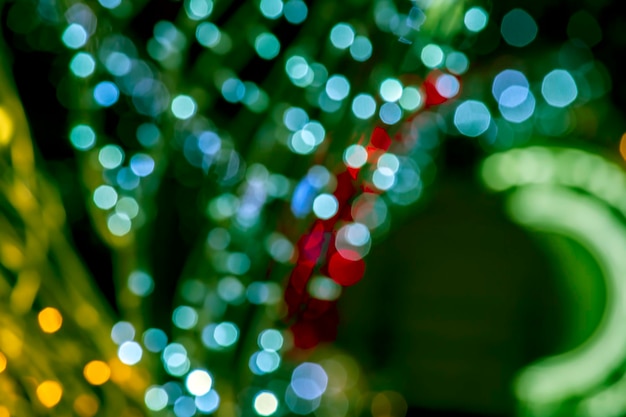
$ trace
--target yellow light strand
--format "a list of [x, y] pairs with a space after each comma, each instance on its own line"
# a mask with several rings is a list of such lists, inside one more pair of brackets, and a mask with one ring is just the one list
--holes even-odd
[[7, 365], [7, 360], [5, 355], [1, 352], [0, 353], [0, 373], [1, 373], [6, 369]]
[[8, 113], [3, 109], [5, 108], [0, 107], [0, 146], [4, 146], [8, 145], [13, 134], [14, 127], [13, 122], [11, 118]]

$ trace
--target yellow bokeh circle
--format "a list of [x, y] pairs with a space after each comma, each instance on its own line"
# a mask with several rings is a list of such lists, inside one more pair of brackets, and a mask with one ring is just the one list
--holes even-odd
[[42, 330], [46, 333], [53, 333], [59, 330], [62, 324], [63, 319], [61, 313], [57, 309], [50, 307], [45, 308], [39, 313], [38, 318], [39, 324]]
[[94, 416], [97, 412], [99, 408], [99, 403], [98, 399], [94, 396], [89, 394], [81, 394], [74, 400], [73, 407], [75, 412], [82, 417], [90, 417]]
[[95, 360], [86, 364], [84, 368], [83, 373], [85, 378], [90, 384], [95, 385], [101, 385], [108, 381], [111, 375], [111, 370], [107, 363], [101, 361]]
[[47, 408], [51, 408], [58, 404], [61, 399], [63, 391], [61, 384], [59, 382], [55, 381], [48, 380], [43, 382], [38, 386], [36, 390], [36, 394], [40, 402]]

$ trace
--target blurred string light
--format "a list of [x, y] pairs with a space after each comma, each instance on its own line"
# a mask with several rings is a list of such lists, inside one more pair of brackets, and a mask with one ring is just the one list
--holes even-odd
[[117, 85], [109, 81], [102, 81], [96, 85], [93, 92], [94, 100], [101, 106], [106, 107], [110, 107], [118, 101], [120, 93]]
[[0, 107], [0, 119], [1, 123], [0, 134], [0, 144], [4, 146], [8, 144], [12, 136], [13, 136], [14, 124], [10, 116], [4, 108]]
[[97, 188], [94, 192], [93, 200], [96, 205], [97, 206], [102, 209], [109, 209], [115, 206], [118, 199], [118, 195], [114, 188], [107, 185], [102, 185]]
[[[490, 156], [484, 163], [482, 173], [486, 184], [493, 189], [499, 191], [512, 187], [520, 187], [510, 198], [510, 209], [512, 217], [520, 223], [543, 231], [562, 234], [575, 240], [585, 247], [601, 265], [605, 275], [609, 298], [605, 315], [592, 337], [574, 350], [536, 362], [522, 372], [516, 384], [516, 393], [523, 407], [530, 412], [539, 412], [571, 398], [579, 396], [608, 379], [617, 365], [623, 362], [626, 349], [626, 339], [616, 330], [625, 315], [624, 301], [620, 299], [624, 285], [621, 278], [626, 265], [620, 253], [626, 246], [624, 227], [611, 210], [616, 209], [623, 212], [626, 208], [626, 194], [615, 184], [625, 184], [626, 176], [621, 168], [599, 157], [582, 151], [566, 149], [531, 147]], [[567, 189], [573, 187], [586, 191], [595, 199]], [[594, 409], [593, 400], [580, 404]]]
[[281, 363], [280, 355], [276, 352], [271, 350], [262, 350], [254, 353], [250, 358], [249, 367], [251, 372], [256, 375], [263, 375], [272, 373], [276, 371], [279, 367]]
[[277, 37], [270, 33], [260, 33], [256, 38], [254, 43], [255, 49], [260, 57], [269, 61], [279, 55], [280, 49], [280, 43]]
[[193, 20], [200, 20], [206, 18], [210, 15], [213, 10], [213, 1], [209, 0], [189, 0], [185, 2], [185, 10], [188, 17]]
[[383, 104], [380, 108], [379, 113], [380, 118], [385, 124], [389, 125], [393, 125], [397, 123], [401, 120], [403, 114], [401, 108], [398, 104], [394, 103], [388, 103]]
[[431, 68], [436, 68], [442, 65], [444, 58], [444, 53], [442, 49], [439, 45], [433, 44], [428, 44], [422, 49], [421, 53], [421, 57], [422, 61], [426, 67]]
[[317, 196], [313, 202], [313, 211], [316, 215], [318, 217], [322, 219], [328, 219], [332, 217], [337, 213], [338, 207], [338, 203], [336, 197], [330, 194], [321, 194]]
[[120, 166], [124, 159], [124, 154], [123, 149], [116, 145], [106, 145], [101, 148], [98, 155], [98, 159], [102, 166], [106, 169], [114, 169]]
[[[1, 313], [0, 346], [0, 370], [2, 381], [0, 415], [28, 415], [40, 413], [68, 413], [88, 417], [95, 415], [112, 415], [106, 404], [111, 397], [120, 411], [135, 413], [139, 390], [143, 390], [146, 374], [133, 371], [116, 357], [117, 349], [126, 358], [127, 344], [133, 336], [124, 335], [123, 325], [112, 334], [120, 348], [107, 335], [112, 326], [110, 308], [105, 302], [67, 239], [64, 207], [59, 196], [59, 191], [36, 166], [28, 126], [22, 109], [4, 69], [0, 69], [0, 146], [5, 147], [2, 160], [11, 176], [1, 182], [7, 202], [0, 211], [3, 233], [17, 238], [5, 238], [0, 246], [0, 260], [4, 271], [1, 278], [7, 308]], [[111, 204], [120, 199], [107, 174], [100, 176], [106, 166], [115, 170], [115, 156], [95, 145], [104, 135], [90, 115], [84, 113], [82, 118], [69, 122], [68, 142], [88, 161], [84, 168], [98, 173], [94, 177], [87, 173], [77, 181], [85, 180], [87, 203], [88, 211], [112, 210]], [[85, 4], [75, 4], [57, 19], [58, 31], [52, 31], [47, 35], [58, 33], [57, 41], [72, 49], [86, 48], [97, 28], [95, 14]], [[81, 100], [89, 111], [95, 110], [94, 105], [108, 106], [119, 98], [118, 86], [100, 83], [108, 80], [94, 80], [93, 84], [85, 83]], [[94, 74], [97, 64], [94, 54], [79, 52], [66, 62], [70, 77], [86, 78]], [[16, 389], [24, 378], [29, 380], [27, 390]], [[6, 223], [7, 207], [11, 207], [11, 225]], [[105, 392], [104, 397], [95, 396], [96, 391]], [[55, 360], [50, 361], [48, 354], [53, 351]], [[101, 391], [94, 386], [106, 385]]]
[[104, 7], [108, 9], [114, 9], [121, 5], [122, 1], [123, 0], [99, 0], [99, 3]]
[[375, 114], [377, 105], [375, 99], [371, 95], [367, 94], [360, 94], [355, 96], [352, 102], [352, 111], [355, 116], [359, 119], [369, 119]]
[[83, 372], [86, 380], [90, 383], [94, 385], [101, 385], [105, 383], [109, 380], [111, 373], [110, 367], [106, 363], [102, 361], [95, 360], [86, 364]]
[[[606, 284], [614, 298], [608, 301], [607, 312], [594, 335], [575, 351], [547, 359], [532, 365], [520, 377], [517, 387], [517, 392], [523, 404], [530, 403], [540, 407], [542, 402], [560, 402], [587, 391], [592, 387], [600, 385], [623, 360], [626, 347], [626, 339], [616, 331], [625, 316], [623, 294], [624, 284], [618, 271], [626, 271], [626, 265], [618, 253], [626, 247], [626, 241], [623, 236], [625, 231], [618, 220], [611, 216], [609, 209], [574, 193], [549, 189], [540, 195], [519, 194], [513, 202], [514, 218], [521, 222], [549, 232], [557, 232], [583, 243], [607, 272], [606, 277]], [[563, 216], [563, 207], [567, 207], [568, 215]], [[576, 219], [585, 218], [584, 226]]]
[[257, 394], [254, 399], [254, 408], [257, 414], [261, 416], [270, 416], [274, 414], [277, 410], [279, 405], [277, 397], [271, 392], [267, 391], [262, 391]]
[[283, 11], [284, 16], [287, 21], [292, 24], [297, 25], [303, 23], [306, 19], [308, 15], [308, 8], [305, 2], [301, 0], [287, 0], [284, 6]]
[[144, 400], [147, 408], [153, 411], [159, 411], [163, 409], [167, 406], [168, 402], [168, 394], [163, 388], [154, 386], [147, 389], [145, 395]]
[[67, 27], [63, 33], [61, 38], [64, 44], [69, 48], [73, 49], [77, 49], [83, 46], [87, 43], [88, 39], [88, 34], [85, 28], [81, 25], [76, 23], [72, 23]]
[[460, 88], [460, 84], [457, 78], [451, 75], [447, 74], [443, 74], [437, 78], [435, 86], [440, 95], [445, 98], [450, 99], [456, 96]]
[[83, 150], [89, 150], [95, 145], [96, 141], [96, 135], [94, 131], [89, 125], [79, 124], [72, 128], [70, 135], [70, 140], [72, 144], [76, 149]]
[[47, 380], [38, 385], [36, 389], [36, 394], [39, 400], [43, 406], [47, 408], [51, 408], [57, 405], [61, 400], [63, 393], [63, 388], [59, 382], [50, 380]]
[[197, 324], [198, 320], [198, 315], [196, 311], [191, 307], [182, 305], [176, 308], [173, 313], [172, 317], [172, 321], [175, 326], [182, 329], [191, 329]]
[[70, 62], [70, 69], [77, 77], [84, 78], [88, 77], [93, 74], [96, 66], [95, 60], [93, 58], [90, 54], [83, 52], [79, 52], [74, 56]]
[[[183, 417], [233, 406], [230, 392], [225, 387], [223, 404], [219, 394], [234, 371], [221, 359], [247, 351], [245, 374], [254, 388], [247, 401], [257, 415], [322, 412], [326, 401], [356, 378], [341, 365], [293, 364], [282, 358], [283, 351], [301, 343], [295, 330], [267, 329], [283, 314], [281, 276], [258, 277], [268, 258], [289, 269], [307, 255], [316, 260], [326, 248], [327, 271], [317, 270], [301, 283], [300, 293], [329, 306], [339, 298], [345, 286], [356, 284], [364, 275], [364, 260], [377, 233], [388, 227], [391, 205], [410, 205], [420, 198], [423, 186], [432, 181], [433, 157], [447, 127], [434, 104], [429, 82], [444, 102], [463, 92], [460, 76], [469, 70], [471, 50], [455, 50], [445, 42], [455, 33], [437, 33], [429, 24], [457, 15], [451, 25], [471, 36], [488, 28], [491, 18], [484, 8], [458, 3], [450, 14], [450, 4], [424, 2], [403, 8], [381, 1], [372, 7], [375, 26], [342, 21], [323, 26], [324, 53], [317, 55], [301, 45], [301, 37], [287, 40], [269, 27], [277, 20], [304, 26], [302, 33], [320, 25], [303, 0], [260, 0], [250, 15], [259, 24], [249, 34], [243, 25], [220, 24], [222, 11], [210, 0], [186, 0], [177, 19], [157, 21], [145, 47], [115, 32], [132, 8], [126, 0], [100, 0], [93, 10], [83, 4], [73, 5], [59, 21], [59, 39], [67, 49], [69, 75], [77, 84], [77, 98], [83, 94], [67, 137], [94, 176], [87, 174], [85, 183], [94, 206], [93, 222], [106, 224], [98, 231], [129, 265], [122, 269], [120, 307], [129, 318], [112, 325], [108, 362], [94, 360], [80, 366], [89, 384], [134, 383], [146, 408]], [[135, 232], [156, 211], [151, 200], [157, 187], [164, 160], [184, 173], [191, 166], [213, 181], [220, 191], [208, 200], [206, 214], [211, 226], [202, 242], [200, 267], [185, 268], [194, 277], [180, 284], [180, 295], [168, 322], [160, 328], [144, 328], [135, 309], [160, 290], [155, 279], [130, 253], [135, 253]], [[497, 110], [485, 101], [466, 97], [452, 108], [452, 123], [462, 135], [487, 138], [494, 129], [531, 120], [541, 105], [558, 112], [591, 96], [582, 89], [590, 75], [561, 64], [561, 68], [546, 74], [540, 91], [532, 91], [525, 75], [505, 72], [498, 75]], [[500, 32], [507, 43], [518, 48], [531, 44], [539, 32], [533, 17], [517, 8], [503, 18]], [[235, 70], [241, 63], [234, 53], [244, 61], [256, 57], [277, 65], [274, 75], [297, 87], [288, 98], [281, 90], [282, 83], [274, 80], [270, 88], [258, 80], [241, 80]], [[294, 217], [330, 228], [310, 231], [300, 242], [289, 230], [267, 231], [276, 203], [286, 203]], [[409, 46], [417, 64], [434, 74], [423, 83], [384, 68], [401, 68], [389, 52], [388, 38]], [[347, 112], [361, 127], [383, 123], [402, 132], [392, 139], [375, 130], [372, 137], [355, 140], [337, 137]], [[132, 115], [134, 126], [106, 133], [92, 112]], [[247, 117], [247, 111], [264, 116], [259, 126], [238, 115], [232, 126], [211, 113], [226, 104]], [[238, 306], [252, 307], [262, 316], [260, 328], [238, 326]], [[156, 362], [173, 380], [158, 386], [137, 375]], [[197, 45], [203, 82], [197, 89], [194, 71], [185, 72], [187, 50]], [[50, 383], [37, 394], [44, 405], [54, 407], [61, 399], [62, 385]], [[345, 163], [339, 167], [311, 166], [332, 144]], [[56, 312], [40, 329], [55, 336], [66, 331]], [[12, 140], [12, 126], [0, 107], [0, 145]], [[301, 174], [281, 173], [279, 161], [290, 152]], [[397, 400], [387, 392], [372, 400], [372, 415], [382, 415], [380, 404]], [[344, 396], [336, 415], [345, 415], [354, 404]], [[351, 184], [361, 185], [366, 192], [342, 193]], [[369, 84], [351, 76], [366, 68]], [[572, 21], [568, 33], [575, 34], [578, 20], [589, 21], [585, 16]], [[243, 157], [249, 150], [259, 160], [251, 165]], [[335, 55], [347, 58], [345, 66], [333, 62]], [[265, 381], [288, 383], [279, 390]], [[236, 150], [243, 142], [252, 144], [245, 152]], [[255, 125], [254, 133], [245, 133], [245, 125]], [[238, 42], [245, 37], [249, 55]], [[181, 153], [183, 163], [176, 162], [176, 151]], [[241, 346], [255, 340], [259, 347]]]
[[116, 212], [124, 215], [131, 219], [135, 218], [139, 213], [140, 208], [136, 200], [132, 197], [121, 197], [118, 201], [115, 207]]
[[196, 111], [197, 107], [196, 103], [190, 96], [184, 95], [179, 95], [172, 100], [171, 109], [175, 117], [183, 120], [188, 119], [194, 115]]
[[38, 317], [38, 321], [41, 328], [45, 333], [55, 333], [61, 328], [63, 320], [62, 316], [58, 310], [52, 307], [47, 307], [39, 312]]
[[156, 353], [160, 352], [166, 347], [168, 339], [166, 334], [162, 330], [154, 328], [146, 330], [143, 334], [143, 343], [147, 350], [151, 352]]
[[[525, 74], [515, 69], [504, 69], [494, 76], [491, 91], [501, 117], [493, 117], [486, 103], [475, 100], [462, 101], [456, 109], [452, 123], [461, 134], [471, 137], [482, 137], [495, 148], [512, 147], [525, 141], [530, 128], [534, 126], [542, 133], [555, 136], [563, 133], [572, 127], [570, 114], [566, 109], [570, 106], [576, 106], [579, 95], [579, 82], [574, 77], [573, 73], [565, 69], [554, 69], [544, 76], [540, 90], [534, 93]], [[526, 127], [521, 129], [515, 126], [520, 124]], [[449, 85], [448, 89], [455, 86]]]
[[324, 369], [319, 364], [305, 362], [294, 369], [291, 378], [290, 388], [291, 388], [297, 397], [306, 400], [313, 400], [320, 397], [326, 390], [328, 382], [328, 377]]
[[213, 382], [212, 378], [209, 373], [204, 370], [194, 370], [189, 373], [186, 378], [185, 384], [188, 391], [193, 395], [198, 396], [202, 396], [208, 393], [211, 389]]
[[622, 394], [626, 388], [626, 379], [622, 376], [618, 381], [611, 385], [602, 389], [588, 397], [579, 403], [576, 411], [581, 414], [597, 417], [607, 415], [616, 416], [623, 412], [626, 408], [626, 404], [624, 401]]
[[419, 109], [423, 103], [423, 99], [422, 94], [417, 88], [413, 87], [405, 87], [400, 98], [399, 103], [405, 111], [415, 111]]
[[198, 25], [195, 34], [197, 41], [203, 46], [210, 48], [216, 47], [219, 43], [221, 39], [221, 33], [218, 27], [212, 23], [208, 22], [203, 22]]
[[337, 23], [332, 29], [330, 33], [330, 40], [332, 44], [335, 48], [342, 49], [346, 49], [350, 47], [353, 43], [355, 39], [355, 32], [352, 26], [348, 24], [344, 23]]
[[316, 276], [309, 281], [308, 288], [309, 293], [315, 298], [321, 300], [332, 301], [338, 299], [342, 291], [342, 287], [333, 280], [327, 277], [321, 276]]
[[352, 168], [359, 168], [363, 166], [367, 161], [368, 156], [367, 152], [363, 146], [357, 145], [350, 145], [344, 152], [343, 158], [346, 165]]
[[522, 9], [517, 8], [510, 11], [503, 17], [501, 25], [501, 34], [505, 41], [510, 45], [516, 47], [524, 47], [530, 44], [537, 37], [538, 27], [532, 16]]
[[498, 104], [499, 110], [505, 120], [515, 123], [520, 123], [526, 120], [533, 115], [536, 102], [532, 93], [529, 88], [529, 83], [524, 74], [518, 71], [507, 69], [498, 74], [494, 79], [492, 86], [492, 93]]
[[576, 83], [571, 74], [565, 70], [559, 69], [552, 71], [544, 77], [542, 84], [541, 92], [547, 103], [555, 107], [564, 107], [572, 103], [577, 98], [578, 92]]
[[284, 4], [282, 0], [261, 0], [260, 5], [259, 3], [259, 8], [261, 12], [266, 18], [271, 19], [275, 19], [281, 16], [284, 8]]
[[198, 411], [202, 413], [209, 414], [215, 412], [219, 407], [220, 403], [220, 399], [219, 395], [215, 390], [211, 389], [208, 393], [200, 396], [196, 396], [195, 400], [195, 404]]
[[487, 24], [488, 20], [488, 15], [486, 11], [481, 7], [473, 7], [466, 11], [464, 18], [464, 23], [467, 29], [472, 32], [479, 32], [485, 28]]
[[362, 36], [356, 36], [349, 49], [351, 55], [354, 60], [361, 62], [367, 61], [372, 55], [373, 51], [373, 46], [371, 42], [368, 37]]
[[599, 157], [580, 150], [551, 148], [530, 147], [525, 149], [517, 149], [504, 153], [495, 154], [486, 159], [482, 168], [483, 179], [489, 187], [495, 190], [502, 191], [519, 184], [532, 183], [557, 183], [587, 191], [599, 199], [623, 212], [626, 208], [626, 196], [619, 185], [626, 183], [626, 176], [616, 164], [604, 161]]
[[269, 351], [277, 351], [281, 349], [284, 343], [284, 339], [280, 331], [273, 329], [268, 329], [263, 331], [259, 334], [258, 341], [259, 348]]
[[113, 325], [111, 332], [111, 339], [118, 345], [124, 342], [133, 340], [135, 336], [135, 330], [132, 324], [124, 321], [120, 321]]
[[395, 79], [390, 78], [385, 80], [381, 83], [380, 90], [380, 95], [385, 101], [390, 102], [396, 102], [401, 98], [403, 86], [399, 81]]
[[491, 115], [487, 107], [481, 102], [474, 100], [467, 100], [459, 105], [455, 111], [454, 118], [454, 123], [459, 132], [470, 137], [476, 137], [486, 132], [491, 122]]
[[340, 101], [346, 98], [350, 91], [350, 84], [348, 80], [345, 76], [341, 75], [332, 75], [326, 83], [325, 91], [329, 98], [336, 101]]
[[447, 55], [445, 63], [446, 67], [451, 73], [459, 75], [464, 74], [467, 70], [469, 66], [469, 60], [465, 54], [461, 52], [455, 51]]

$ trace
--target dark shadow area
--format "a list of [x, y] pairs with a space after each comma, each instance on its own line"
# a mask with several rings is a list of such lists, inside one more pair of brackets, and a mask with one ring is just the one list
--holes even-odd
[[[564, 319], [560, 303], [554, 270], [547, 255], [526, 232], [505, 217], [502, 196], [488, 194], [475, 183], [469, 170], [459, 169], [437, 182], [437, 191], [425, 208], [401, 225], [394, 225], [384, 244], [373, 248], [365, 277], [357, 286], [347, 289], [341, 304], [343, 321], [339, 334], [339, 344], [355, 356], [364, 365], [373, 388], [390, 387], [404, 394], [412, 409], [408, 416], [466, 416], [474, 415], [509, 415], [513, 414], [512, 380], [520, 369], [540, 357], [559, 352]], [[449, 154], [447, 162], [460, 158]]]

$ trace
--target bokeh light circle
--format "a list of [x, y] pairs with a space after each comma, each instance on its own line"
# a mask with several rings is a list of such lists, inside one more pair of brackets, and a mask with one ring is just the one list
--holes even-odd
[[503, 17], [501, 27], [501, 34], [505, 41], [510, 45], [516, 47], [523, 47], [531, 43], [536, 38], [538, 30], [537, 24], [531, 15], [519, 8], [517, 8], [510, 11]]
[[270, 416], [276, 412], [278, 408], [278, 400], [276, 396], [272, 393], [268, 391], [262, 391], [255, 396], [253, 404], [255, 410], [258, 415], [263, 416]]
[[459, 105], [456, 110], [454, 116], [454, 123], [459, 132], [470, 137], [476, 137], [487, 131], [488, 128], [491, 122], [491, 115], [484, 103], [474, 100], [467, 100]]
[[348, 286], [356, 284], [362, 279], [365, 272], [365, 262], [361, 259], [356, 260], [346, 259], [340, 252], [335, 252], [330, 258], [328, 267], [329, 275], [334, 281], [343, 286]]
[[567, 71], [562, 69], [556, 69], [547, 74], [543, 79], [541, 91], [544, 98], [549, 105], [556, 107], [565, 107], [573, 102], [578, 97], [578, 89], [575, 81], [571, 74]]

